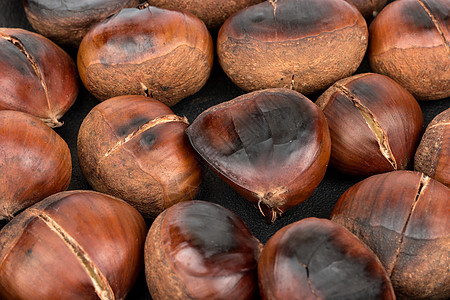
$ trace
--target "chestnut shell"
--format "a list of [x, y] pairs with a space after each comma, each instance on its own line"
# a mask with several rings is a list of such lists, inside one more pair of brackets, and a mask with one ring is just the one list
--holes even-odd
[[387, 0], [344, 0], [356, 6], [363, 16], [367, 19], [374, 17], [383, 9], [386, 4]]

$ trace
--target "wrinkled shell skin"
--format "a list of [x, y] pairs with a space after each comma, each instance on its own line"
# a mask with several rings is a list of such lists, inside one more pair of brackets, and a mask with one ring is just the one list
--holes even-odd
[[369, 18], [374, 17], [381, 11], [386, 4], [387, 0], [344, 0], [356, 6], [361, 13], [365, 18]]
[[0, 60], [0, 88], [2, 92], [0, 96], [0, 110], [8, 109], [22, 111], [36, 116], [53, 128], [63, 124], [58, 121], [73, 104], [78, 94], [78, 78], [75, 65], [71, 57], [58, 46], [43, 36], [23, 29], [0, 28], [0, 46], [2, 53]]
[[[146, 232], [146, 226], [143, 218], [136, 210], [122, 200], [92, 191], [71, 191], [56, 194], [29, 208], [16, 217], [0, 231], [0, 295], [2, 299], [124, 299], [139, 275], [143, 262], [143, 250]], [[101, 283], [96, 289], [94, 285], [94, 279]]]
[[139, 9], [135, 8], [124, 9], [117, 14], [94, 26], [85, 36], [79, 48], [77, 61], [80, 77], [87, 89], [98, 99], [102, 100], [121, 95], [150, 95], [170, 107], [186, 97], [195, 93], [201, 89], [209, 77], [213, 62], [213, 49], [212, 38], [203, 22], [191, 14], [178, 11], [161, 9], [149, 6], [143, 6]]
[[420, 106], [411, 94], [393, 80], [383, 75], [371, 73], [365, 73], [352, 76], [336, 82], [319, 97], [316, 103], [324, 111], [330, 130], [332, 148], [331, 152], [330, 165], [342, 172], [348, 174], [366, 176], [379, 173], [410, 168], [413, 164], [415, 150], [419, 144], [423, 129], [424, 120]]
[[258, 240], [252, 235], [240, 217], [228, 210], [216, 204], [203, 201], [194, 200], [177, 204], [163, 212], [153, 223], [147, 236], [145, 247], [145, 270], [147, 282], [152, 298], [156, 300], [163, 299], [255, 299], [258, 290], [256, 270], [259, 253], [262, 246]]
[[126, 7], [137, 7], [141, 0], [72, 0], [68, 1], [58, 0], [23, 0], [24, 9], [28, 20], [36, 31], [52, 40], [58, 44], [75, 48], [78, 47], [83, 37], [92, 25], [97, 23]]
[[372, 249], [379, 258], [391, 279], [396, 294], [399, 299], [450, 299], [450, 274], [448, 270], [450, 263], [450, 258], [448, 254], [450, 242], [450, 219], [449, 215], [450, 199], [450, 189], [437, 181], [420, 173], [411, 171], [395, 171], [387, 173], [375, 175], [364, 180], [353, 186], [344, 193], [338, 201], [331, 215], [331, 220], [346, 227]]
[[4, 110], [0, 114], [0, 219], [11, 219], [15, 213], [55, 193], [65, 190], [70, 184], [72, 167], [70, 150], [65, 141], [53, 130], [36, 117], [21, 112]]
[[202, 180], [201, 167], [185, 133], [185, 129], [188, 125], [186, 120], [174, 115], [170, 108], [158, 101], [145, 96], [119, 96], [100, 103], [90, 111], [81, 125], [78, 135], [78, 154], [80, 167], [84, 175], [94, 189], [123, 199], [135, 207], [146, 217], [153, 218], [163, 210], [178, 202], [186, 200], [192, 200], [198, 192]]
[[186, 131], [193, 146], [215, 172], [245, 198], [257, 205], [269, 222], [273, 222], [279, 214], [307, 199], [313, 192], [324, 177], [330, 156], [330, 140], [327, 122], [321, 110], [309, 99], [297, 92], [287, 89], [269, 89], [245, 94], [230, 101], [212, 107], [200, 114]]
[[284, 227], [277, 232], [271, 237], [262, 250], [258, 264], [258, 277], [261, 295], [263, 300], [301, 299], [308, 300], [340, 298], [338, 299], [395, 299], [395, 295], [389, 279], [381, 263], [372, 251], [357, 238], [345, 228], [326, 219], [307, 218]]
[[414, 168], [415, 170], [423, 173], [444, 184], [450, 188], [450, 107], [436, 116], [427, 127], [415, 155]]
[[386, 6], [370, 25], [370, 41], [368, 56], [371, 68], [378, 73], [384, 74], [395, 80], [414, 95], [419, 100], [434, 100], [450, 97], [450, 6], [447, 0], [397, 0]]
[[237, 86], [247, 91], [278, 87], [291, 88], [304, 94], [309, 94], [327, 88], [336, 81], [354, 73], [363, 59], [368, 43], [368, 31], [366, 21], [355, 7], [342, 0], [282, 0], [278, 1], [266, 1], [242, 10], [228, 19], [220, 29], [217, 41], [217, 51], [220, 64], [225, 72]]
[[197, 16], [205, 23], [208, 28], [219, 28], [231, 15], [240, 10], [250, 6], [265, 1], [263, 0], [229, 0], [225, 1], [221, 0], [189, 0], [191, 1], [183, 0], [148, 0], [147, 2], [151, 5], [168, 9], [179, 9], [187, 11]]

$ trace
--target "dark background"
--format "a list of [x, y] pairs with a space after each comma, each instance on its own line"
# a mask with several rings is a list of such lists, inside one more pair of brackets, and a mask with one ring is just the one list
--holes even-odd
[[[267, 224], [262, 216], [256, 208], [232, 189], [207, 167], [203, 164], [204, 178], [201, 190], [197, 198], [203, 200], [217, 203], [235, 212], [243, 219], [254, 235], [264, 243], [278, 230], [284, 226], [307, 217], [328, 218], [336, 202], [345, 190], [363, 178], [345, 176], [329, 168], [325, 177], [312, 196], [306, 201], [286, 212], [271, 225]], [[204, 110], [219, 103], [233, 99], [245, 92], [232, 83], [221, 69], [216, 58], [210, 78], [204, 87], [197, 93], [183, 100], [171, 108], [176, 115], [186, 116], [191, 123]], [[55, 129], [60, 136], [68, 143], [72, 156], [73, 169], [72, 178], [69, 190], [84, 189], [91, 189], [81, 172], [78, 164], [76, 146], [77, 133], [83, 119], [92, 108], [99, 103], [80, 83], [80, 93], [75, 103], [62, 119], [64, 126]], [[34, 31], [26, 19], [21, 0], [0, 0], [0, 27], [18, 27]], [[423, 102], [419, 102], [424, 115], [425, 126], [439, 113], [450, 107], [450, 98], [442, 100]], [[151, 299], [147, 289], [143, 272], [140, 279], [126, 299]], [[356, 73], [371, 72], [366, 57]], [[77, 55], [75, 50], [66, 49], [75, 60]], [[320, 93], [307, 96], [314, 102]], [[211, 31], [214, 40], [217, 35], [217, 31]], [[147, 220], [147, 224], [151, 226], [151, 220]]]

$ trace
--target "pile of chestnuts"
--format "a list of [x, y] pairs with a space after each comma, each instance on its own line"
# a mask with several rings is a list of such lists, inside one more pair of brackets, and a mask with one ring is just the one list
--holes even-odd
[[207, 0], [65, 0], [4, 0], [0, 5], [0, 299], [136, 299], [450, 299], [450, 136], [450, 4], [448, 0], [237, 0], [229, 1]]

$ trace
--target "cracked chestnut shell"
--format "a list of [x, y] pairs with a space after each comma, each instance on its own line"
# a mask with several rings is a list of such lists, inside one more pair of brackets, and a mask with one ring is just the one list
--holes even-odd
[[427, 175], [449, 187], [450, 187], [450, 107], [436, 116], [427, 127], [415, 154], [414, 163], [414, 169]]
[[261, 296], [263, 300], [302, 299], [395, 299], [393, 288], [387, 275], [381, 263], [372, 251], [355, 236], [344, 227], [325, 219], [307, 218], [283, 227], [272, 236], [263, 248], [258, 263], [258, 278]]
[[57, 133], [36, 117], [22, 112], [6, 110], [1, 110], [0, 116], [0, 219], [12, 219], [13, 215], [25, 208], [55, 193], [65, 190], [70, 184], [72, 167], [70, 150], [67, 144]]
[[419, 100], [431, 100], [442, 99], [450, 96], [450, 6], [447, 0], [401, 0], [394, 1], [385, 7], [369, 26], [370, 42], [368, 52], [368, 57], [371, 68], [375, 72], [387, 75], [396, 81], [409, 91]]
[[366, 176], [396, 170], [406, 169], [412, 166], [415, 151], [419, 143], [423, 130], [423, 117], [421, 109], [414, 97], [406, 90], [394, 81], [386, 76], [373, 73], [366, 73], [352, 76], [336, 82], [319, 97], [316, 103], [323, 110], [329, 126], [331, 139], [331, 152], [330, 165], [341, 172], [353, 175]]
[[24, 9], [28, 20], [32, 26], [36, 31], [52, 40], [58, 44], [75, 48], [78, 47], [83, 37], [92, 25], [119, 11], [125, 7], [137, 7], [141, 0], [72, 0], [68, 1], [56, 0], [23, 0]]
[[271, 222], [283, 212], [307, 199], [313, 192], [324, 177], [330, 156], [330, 140], [327, 122], [321, 110], [311, 101], [300, 93], [287, 89], [268, 89], [245, 94], [230, 101], [219, 104], [208, 109], [199, 115], [186, 131], [194, 148], [215, 172], [245, 198], [258, 206], [262, 214]]
[[211, 35], [202, 21], [190, 13], [173, 10], [162, 9], [142, 4], [139, 8], [127, 8], [92, 27], [83, 39], [79, 47], [77, 63], [80, 77], [88, 91], [101, 101], [118, 95], [149, 95], [169, 106], [173, 105], [186, 97], [195, 93], [201, 89], [209, 77], [213, 63], [213, 47]]
[[174, 115], [170, 108], [158, 101], [144, 96], [121, 96], [109, 99], [95, 106], [84, 119], [80, 127], [77, 144], [80, 168], [91, 186], [96, 190], [116, 196], [128, 202], [135, 207], [146, 217], [152, 218], [168, 207], [178, 202], [186, 200], [192, 200], [198, 192], [202, 180], [201, 167], [185, 133], [188, 123], [187, 119]]
[[337, 80], [349, 76], [355, 72], [363, 59], [368, 43], [368, 31], [366, 22], [356, 7], [342, 0], [269, 0], [242, 10], [230, 17], [223, 25], [218, 33], [217, 44], [217, 52], [220, 65], [233, 82], [241, 88], [247, 91], [251, 91], [269, 88], [291, 88], [304, 94], [309, 94], [327, 88]]
[[53, 195], [27, 209], [17, 216], [0, 231], [0, 295], [2, 299], [98, 299], [104, 300], [123, 299], [134, 284], [142, 268], [146, 226], [143, 218], [135, 209], [120, 199], [92, 191], [69, 191]]
[[444, 185], [419, 172], [407, 171], [394, 171], [387, 173], [374, 175], [356, 184], [347, 190], [338, 201], [331, 215], [332, 221], [343, 225], [356, 235], [375, 252], [386, 269], [398, 298], [417, 299], [450, 299], [450, 274], [448, 270], [450, 263], [450, 258], [448, 254], [450, 242], [450, 189]]
[[258, 258], [262, 245], [251, 233], [241, 218], [229, 210], [217, 204], [198, 200], [193, 200], [176, 204], [159, 215], [153, 223], [146, 238], [145, 247], [145, 270], [148, 287], [153, 299], [255, 299], [258, 290], [257, 279], [257, 266]]
[[0, 58], [0, 88], [2, 92], [0, 96], [0, 110], [6, 109], [22, 111], [36, 116], [53, 128], [63, 125], [59, 120], [73, 104], [78, 94], [78, 78], [74, 62], [68, 54], [53, 42], [41, 35], [23, 29], [5, 28], [0, 28], [0, 46], [2, 50]]
[[374, 17], [383, 9], [386, 4], [387, 0], [344, 0], [356, 6], [363, 16], [367, 19], [373, 17]]

